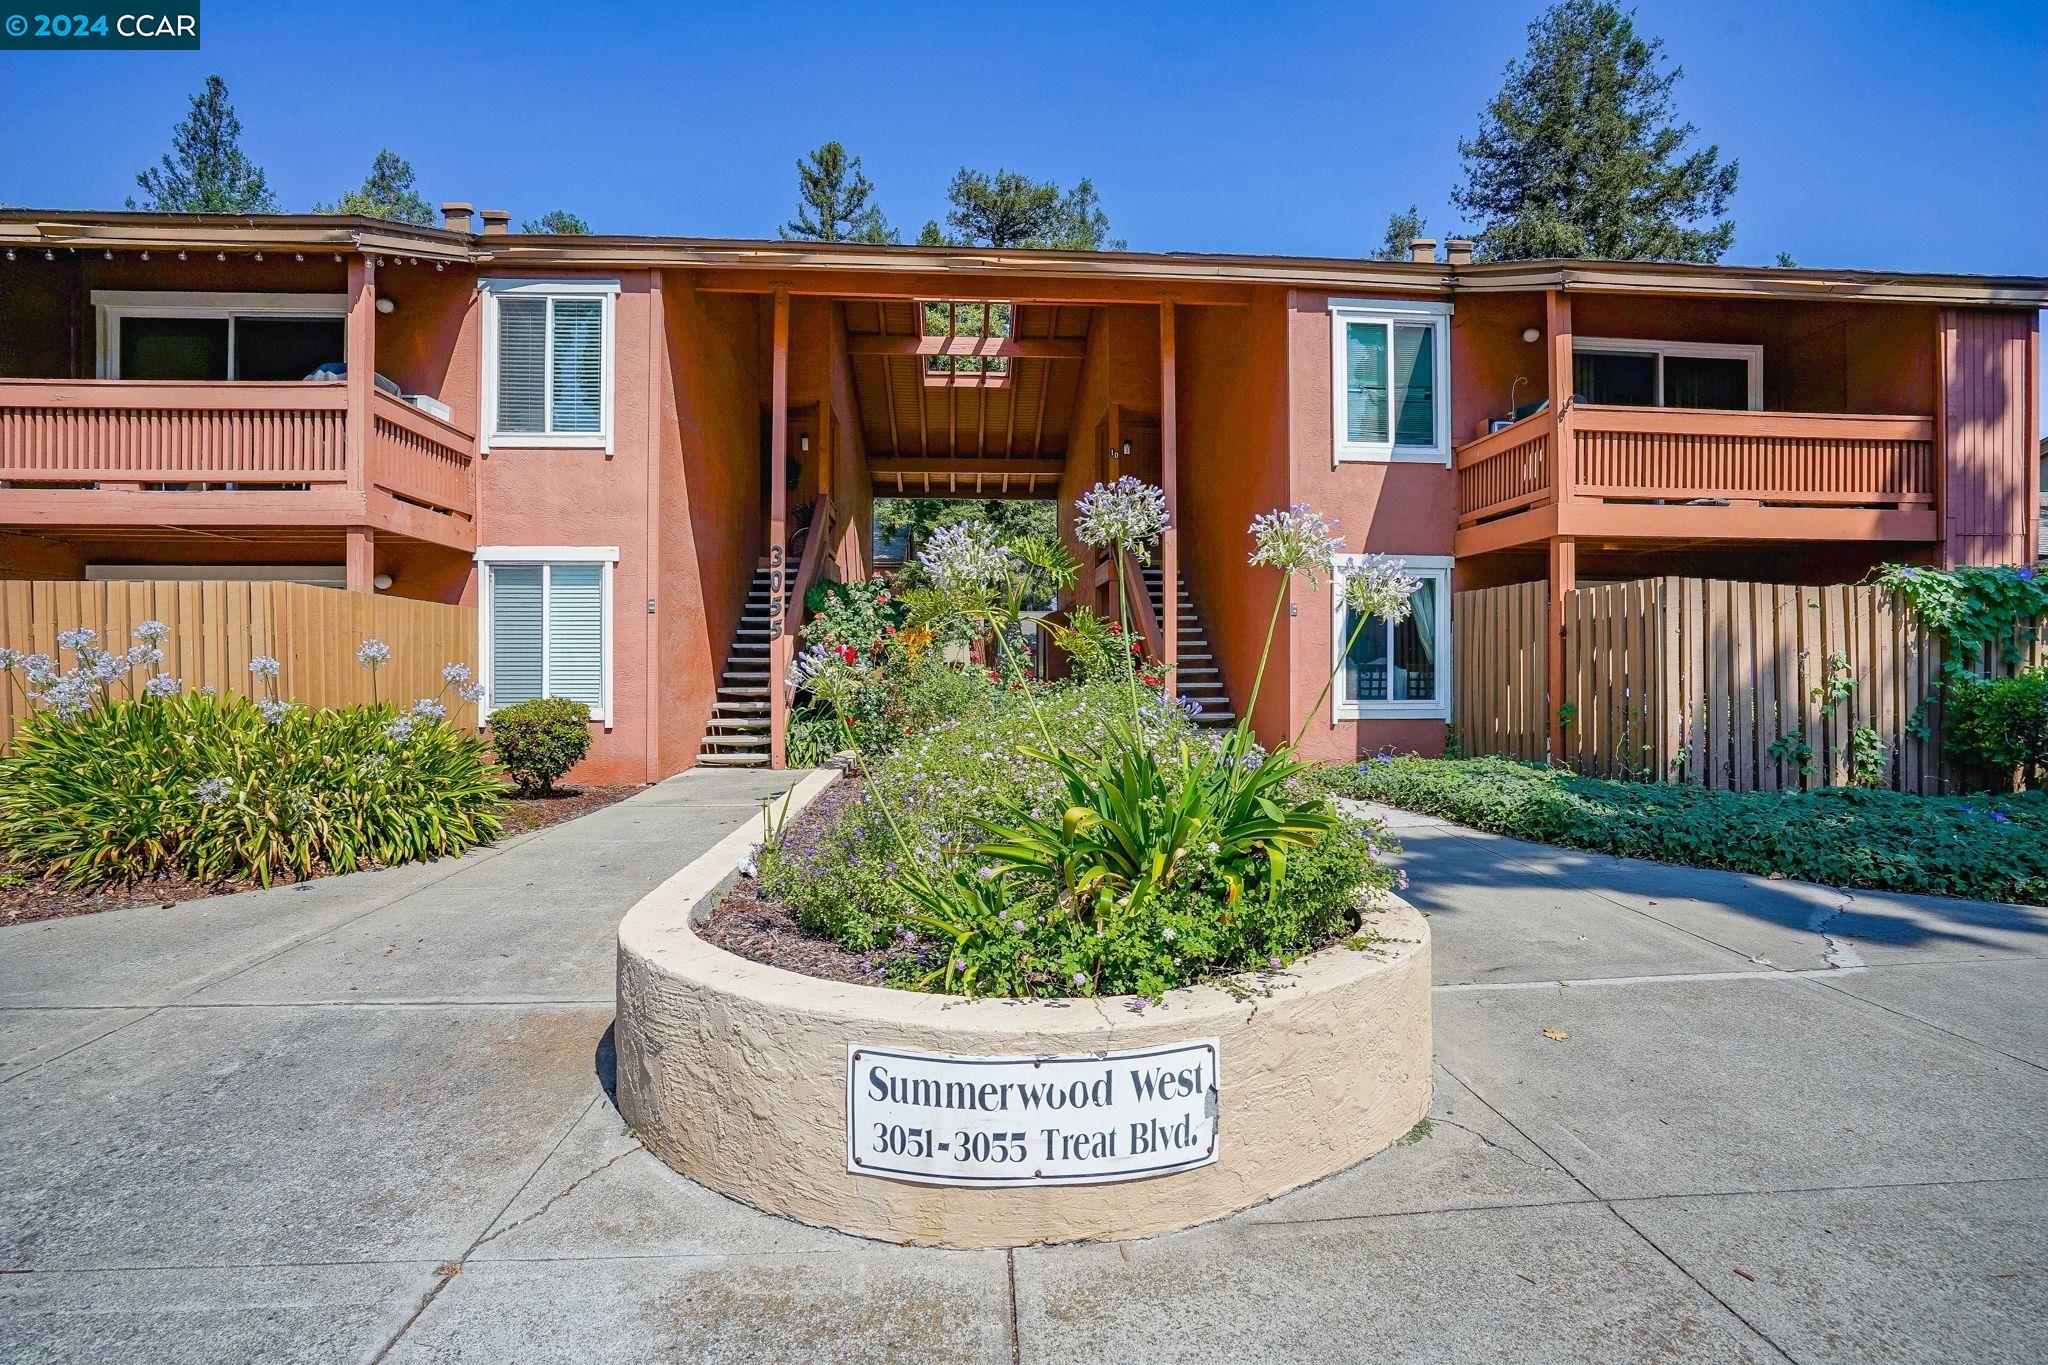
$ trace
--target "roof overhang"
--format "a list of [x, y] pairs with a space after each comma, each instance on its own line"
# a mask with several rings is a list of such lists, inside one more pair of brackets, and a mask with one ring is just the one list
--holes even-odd
[[2048, 278], [2030, 277], [1564, 260], [1464, 264], [1201, 253], [1074, 252], [639, 236], [480, 235], [355, 216], [303, 215], [184, 215], [123, 212], [0, 210], [0, 246], [85, 250], [318, 250], [415, 257], [498, 268], [573, 269], [667, 268], [755, 274], [767, 281], [821, 274], [956, 280], [961, 291], [1003, 280], [1063, 280], [1124, 286], [1266, 286], [1349, 294], [1389, 291], [1453, 296], [1458, 293], [1549, 290], [1815, 301], [1854, 301], [2040, 308], [2048, 305]]

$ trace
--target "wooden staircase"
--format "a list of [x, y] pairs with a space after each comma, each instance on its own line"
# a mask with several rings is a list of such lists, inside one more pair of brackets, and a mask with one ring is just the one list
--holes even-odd
[[765, 560], [757, 565], [719, 684], [698, 761], [700, 765], [726, 767], [766, 767], [770, 765], [771, 729], [770, 661], [770, 575]]
[[[1177, 586], [1178, 665], [1173, 676], [1176, 694], [1197, 702], [1202, 707], [1196, 723], [1206, 728], [1228, 728], [1237, 719], [1202, 622], [1182, 576]], [[1163, 622], [1162, 571], [1157, 565], [1143, 567], [1144, 580], [1155, 620]]]

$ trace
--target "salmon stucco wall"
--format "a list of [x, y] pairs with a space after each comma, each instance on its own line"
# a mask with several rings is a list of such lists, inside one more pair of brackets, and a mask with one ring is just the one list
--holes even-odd
[[[1348, 551], [1406, 557], [1451, 555], [1456, 513], [1456, 481], [1447, 463], [1349, 462], [1333, 465], [1332, 331], [1327, 296], [1297, 292], [1288, 311], [1290, 486], [1288, 501], [1305, 502], [1337, 520]], [[1289, 736], [1304, 729], [1303, 756], [1337, 762], [1386, 749], [1441, 754], [1449, 730], [1445, 719], [1334, 720], [1334, 693], [1317, 701], [1331, 675], [1334, 627], [1331, 591], [1311, 592], [1297, 583], [1294, 604], [1300, 609], [1288, 642]], [[1453, 317], [1452, 351], [1460, 347]]]
[[612, 661], [613, 697], [610, 725], [593, 724], [589, 757], [571, 774], [571, 781], [626, 782], [647, 780], [649, 685], [656, 674], [644, 626], [645, 602], [652, 592], [647, 535], [648, 466], [659, 457], [650, 429], [650, 315], [652, 274], [626, 271], [617, 276], [579, 275], [574, 278], [616, 279], [620, 287], [615, 319], [613, 442], [611, 448], [524, 448], [503, 440], [482, 456], [478, 537], [480, 546], [618, 547], [619, 556], [613, 572]]
[[666, 353], [662, 373], [665, 459], [660, 470], [656, 543], [663, 568], [658, 620], [660, 735], [657, 776], [693, 766], [762, 544], [759, 489], [761, 410], [767, 375], [759, 369], [760, 310], [747, 296], [697, 293], [681, 274], [670, 273], [663, 289]]
[[[1268, 289], [1245, 306], [1176, 308], [1180, 560], [1234, 708], [1248, 707], [1280, 579], [1273, 570], [1249, 568], [1249, 526], [1254, 515], [1288, 502], [1289, 422], [1286, 292]], [[1287, 642], [1293, 623], [1283, 615], [1278, 625], [1273, 660], [1252, 721], [1262, 741], [1276, 742], [1287, 725]]]

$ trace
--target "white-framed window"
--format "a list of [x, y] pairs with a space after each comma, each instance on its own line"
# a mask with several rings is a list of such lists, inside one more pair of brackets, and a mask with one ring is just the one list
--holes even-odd
[[1589, 404], [1719, 410], [1761, 410], [1763, 405], [1763, 347], [1758, 345], [1574, 337], [1574, 394]]
[[1450, 462], [1449, 326], [1452, 308], [1448, 303], [1382, 300], [1335, 300], [1331, 301], [1334, 447], [1334, 461], [1383, 461]]
[[[1411, 600], [1411, 617], [1395, 626], [1371, 616], [1359, 630], [1340, 593], [1333, 593], [1333, 667], [1340, 671], [1334, 694], [1334, 720], [1385, 718], [1449, 718], [1451, 699], [1450, 557], [1440, 556], [1403, 556], [1407, 572], [1421, 584]], [[1364, 556], [1339, 555], [1340, 567], [1358, 563]]]
[[493, 446], [610, 448], [613, 433], [615, 316], [619, 285], [616, 280], [488, 280], [481, 281], [484, 343], [481, 379], [485, 450]]
[[344, 294], [94, 290], [91, 295], [96, 325], [96, 376], [103, 379], [194, 381], [246, 380], [301, 381], [322, 367], [344, 363], [347, 298]]
[[613, 720], [612, 603], [617, 547], [534, 547], [490, 546], [475, 552], [481, 575], [480, 650], [485, 715], [499, 707], [543, 697], [566, 697], [589, 705], [592, 718], [609, 727]]

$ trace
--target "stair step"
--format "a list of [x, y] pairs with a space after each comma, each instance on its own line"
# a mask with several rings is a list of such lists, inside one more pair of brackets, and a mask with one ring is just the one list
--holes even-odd
[[725, 753], [703, 752], [698, 757], [699, 764], [703, 766], [734, 767], [768, 767], [768, 757], [762, 754], [748, 753]]
[[738, 685], [721, 685], [717, 690], [719, 698], [766, 698], [769, 694], [768, 687], [753, 687]]
[[764, 731], [770, 727], [772, 718], [766, 713], [756, 716], [746, 716], [728, 717], [715, 715], [707, 720], [707, 728], [716, 729], [722, 731], [743, 733]]
[[769, 745], [770, 737], [766, 735], [721, 735], [707, 735], [704, 742], [706, 746], [717, 746], [721, 748], [763, 748]]

